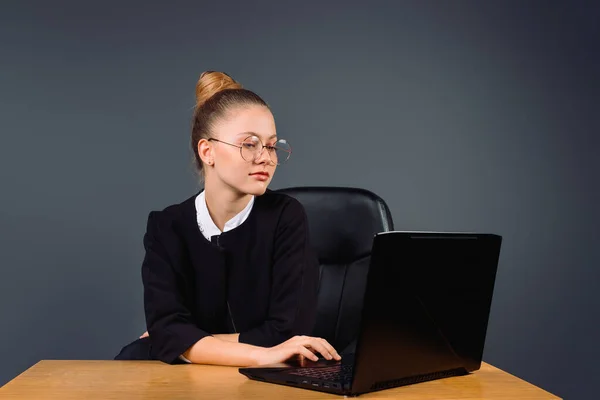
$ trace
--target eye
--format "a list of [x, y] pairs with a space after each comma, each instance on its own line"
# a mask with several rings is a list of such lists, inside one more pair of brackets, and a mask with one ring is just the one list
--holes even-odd
[[247, 149], [254, 149], [260, 145], [260, 141], [258, 137], [254, 136], [249, 136], [251, 137], [247, 137], [242, 143], [242, 146]]

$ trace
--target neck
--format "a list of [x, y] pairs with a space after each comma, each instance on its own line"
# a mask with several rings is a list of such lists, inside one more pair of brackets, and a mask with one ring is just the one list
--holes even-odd
[[205, 182], [205, 197], [208, 210], [211, 217], [216, 226], [222, 231], [227, 221], [228, 221], [240, 212], [247, 206], [253, 195], [242, 193], [230, 187], [227, 187], [223, 184], [220, 185], [208, 178]]

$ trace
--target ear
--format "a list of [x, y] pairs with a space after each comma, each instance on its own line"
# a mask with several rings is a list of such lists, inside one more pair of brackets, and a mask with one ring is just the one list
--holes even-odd
[[203, 138], [198, 141], [197, 147], [197, 151], [199, 156], [205, 164], [212, 165], [214, 160], [213, 153], [213, 148], [211, 143]]

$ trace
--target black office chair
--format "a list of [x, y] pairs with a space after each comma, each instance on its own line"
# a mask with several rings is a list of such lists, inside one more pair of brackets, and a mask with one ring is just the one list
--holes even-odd
[[373, 238], [376, 233], [393, 230], [393, 220], [388, 207], [382, 198], [367, 190], [356, 188], [328, 187], [294, 187], [277, 190], [297, 199], [304, 207], [307, 214], [311, 242], [318, 256], [320, 267], [320, 275], [316, 323], [313, 335], [325, 338], [339, 351], [346, 349], [356, 338], [358, 330]]

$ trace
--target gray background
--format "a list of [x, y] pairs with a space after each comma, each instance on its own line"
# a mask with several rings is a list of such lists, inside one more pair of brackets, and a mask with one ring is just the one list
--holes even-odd
[[140, 266], [143, 255], [142, 240], [148, 212], [188, 198], [198, 188], [188, 144], [195, 81], [204, 69], [224, 70], [271, 103], [281, 135], [294, 145], [293, 162], [279, 169], [271, 188], [298, 185], [360, 186], [375, 191], [388, 202], [398, 229], [488, 231], [505, 236], [484, 360], [557, 394], [571, 399], [592, 397], [592, 381], [599, 376], [598, 349], [599, 210], [600, 39], [598, 2], [471, 1], [309, 2], [305, 1], [175, 2], [159, 6], [144, 2], [52, 2], [40, 1], [3, 2], [0, 9], [0, 180], [0, 385], [41, 359], [107, 359], [144, 331]]

